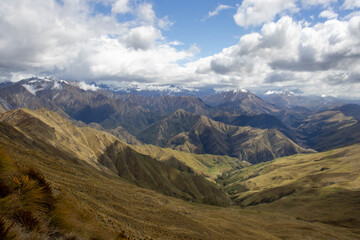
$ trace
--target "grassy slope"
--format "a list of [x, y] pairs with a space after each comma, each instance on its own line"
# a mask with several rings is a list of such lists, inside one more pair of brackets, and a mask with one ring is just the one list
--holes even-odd
[[179, 151], [168, 148], [162, 148], [152, 145], [144, 145], [142, 146], [130, 146], [134, 149], [139, 152], [152, 157], [161, 161], [168, 162], [174, 158], [189, 167], [198, 174], [203, 175], [212, 180], [223, 173], [228, 171], [241, 168], [250, 165], [249, 163], [241, 161], [239, 159], [226, 156], [213, 155], [205, 154], [196, 154]]
[[[164, 194], [198, 202], [220, 205], [228, 205], [229, 201], [225, 194], [213, 183], [206, 180], [201, 176], [196, 176], [191, 172], [181, 171], [156, 160], [148, 156], [138, 153], [129, 146], [123, 143], [119, 142], [117, 138], [108, 133], [89, 128], [80, 128], [75, 126], [55, 113], [42, 109], [34, 111], [24, 109], [20, 109], [0, 114], [0, 120], [10, 124], [27, 137], [30, 141], [29, 147], [42, 149], [49, 154], [54, 154], [61, 155], [68, 159], [77, 160], [82, 160], [97, 168], [102, 171], [110, 173], [110, 171], [139, 186], [155, 190]], [[0, 127], [4, 135], [9, 134], [5, 129], [11, 128], [0, 123]]]
[[316, 221], [354, 228], [360, 226], [360, 215], [358, 211], [360, 204], [360, 164], [359, 160], [360, 150], [360, 145], [353, 145], [353, 146], [332, 150], [327, 152], [303, 155], [296, 155], [279, 159], [243, 169], [234, 172], [228, 177], [224, 175], [220, 183], [224, 184], [227, 191], [232, 194], [233, 201], [242, 206], [253, 206], [252, 208], [264, 210], [281, 212], [308, 221]]
[[308, 145], [319, 151], [324, 151], [329, 150], [335, 148], [347, 146], [360, 142], [360, 123], [354, 117], [345, 115], [339, 111], [327, 111], [312, 115], [311, 115], [298, 127], [306, 137], [305, 138], [306, 142], [307, 140]]
[[[84, 162], [74, 162], [60, 158], [56, 154], [50, 155], [40, 150], [30, 149], [23, 144], [19, 139], [10, 139], [3, 135], [0, 138], [0, 148], [5, 149], [10, 158], [24, 167], [30, 165], [41, 172], [50, 183], [60, 205], [54, 215], [55, 219], [64, 219], [55, 223], [58, 232], [64, 235], [71, 234], [86, 239], [93, 237], [100, 239], [108, 239], [115, 238], [121, 230], [125, 230], [126, 234], [139, 238], [150, 237], [154, 239], [302, 239], [306, 238], [321, 239], [353, 239], [360, 236], [350, 229], [331, 226], [319, 223], [310, 223], [277, 213], [263, 212], [256, 210], [243, 210], [236, 208], [222, 208], [193, 204], [159, 194], [152, 191], [140, 188], [128, 183], [113, 175], [105, 175]], [[71, 204], [62, 204], [64, 201]]]
[[271, 160], [277, 157], [285, 156], [303, 152], [308, 152], [309, 150], [302, 148], [292, 141], [279, 131], [272, 129], [268, 129], [264, 130], [250, 127], [241, 127], [229, 125], [214, 121], [206, 117], [202, 116], [199, 121], [195, 124], [189, 132], [182, 133], [169, 140], [170, 147], [178, 150], [197, 153], [206, 153], [218, 155], [228, 155], [233, 156], [251, 163], [257, 163]]

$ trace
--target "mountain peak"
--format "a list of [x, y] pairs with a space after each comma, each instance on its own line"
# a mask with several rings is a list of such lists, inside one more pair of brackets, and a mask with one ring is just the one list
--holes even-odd
[[46, 78], [34, 77], [32, 78], [24, 79], [19, 82], [27, 91], [36, 96], [37, 92], [45, 90], [61, 90], [64, 86], [65, 85], [69, 84], [67, 81], [63, 80], [56, 80], [52, 78], [44, 77]]
[[88, 84], [83, 81], [79, 82], [70, 82], [63, 80], [58, 80], [53, 78], [47, 77], [31, 77], [33, 78], [24, 79], [18, 82], [26, 89], [26, 90], [35, 96], [36, 96], [38, 91], [39, 92], [45, 90], [62, 90], [65, 86], [70, 85], [77, 88], [81, 89], [85, 91], [96, 91], [100, 88], [93, 83], [89, 84]]

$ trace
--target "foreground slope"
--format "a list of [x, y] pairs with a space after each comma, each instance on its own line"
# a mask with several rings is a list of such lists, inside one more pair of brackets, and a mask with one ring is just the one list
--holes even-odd
[[38, 148], [50, 154], [56, 154], [75, 161], [83, 161], [104, 172], [113, 173], [139, 186], [155, 190], [164, 194], [181, 198], [197, 202], [201, 202], [218, 205], [228, 205], [228, 200], [225, 195], [215, 184], [205, 180], [202, 176], [198, 176], [191, 172], [181, 171], [145, 155], [138, 153], [129, 146], [121, 142], [114, 136], [106, 132], [98, 131], [91, 128], [79, 128], [57, 114], [44, 109], [39, 109], [34, 111], [26, 109], [19, 109], [0, 114], [0, 121], [4, 124], [4, 128], [9, 125], [14, 127], [30, 141], [32, 142], [31, 148]]
[[[7, 162], [11, 159], [16, 165], [20, 165], [24, 168], [31, 167], [42, 173], [53, 189], [55, 200], [55, 208], [43, 216], [38, 216], [40, 221], [51, 221], [50, 229], [44, 228], [40, 232], [35, 229], [19, 228], [19, 223], [17, 222], [9, 229], [18, 233], [18, 239], [39, 238], [59, 238], [66, 237], [70, 239], [124, 239], [119, 232], [123, 231], [134, 239], [192, 239], [196, 240], [221, 239], [355, 239], [360, 237], [359, 233], [350, 228], [337, 227], [321, 223], [311, 223], [275, 212], [242, 209], [236, 208], [222, 208], [205, 205], [192, 204], [175, 198], [165, 196], [143, 188], [139, 188], [125, 181], [113, 174], [100, 171], [83, 161], [75, 161], [64, 158], [56, 152], [47, 153], [40, 149], [30, 140], [20, 132], [8, 125], [0, 124], [0, 149], [5, 149], [8, 156]], [[7, 223], [10, 227], [14, 219], [9, 218]], [[3, 196], [0, 196], [0, 202], [4, 200]], [[2, 178], [4, 172], [0, 171]]]
[[233, 172], [229, 174], [225, 174], [218, 180], [232, 196], [233, 202], [241, 206], [253, 206], [252, 208], [261, 210], [281, 212], [309, 222], [321, 222], [333, 225], [359, 229], [360, 223], [360, 216], [359, 212], [360, 204], [360, 164], [359, 160], [360, 152], [360, 145], [353, 145], [348, 147], [332, 150], [327, 152], [302, 155], [298, 155], [277, 159], [273, 161], [253, 166]]

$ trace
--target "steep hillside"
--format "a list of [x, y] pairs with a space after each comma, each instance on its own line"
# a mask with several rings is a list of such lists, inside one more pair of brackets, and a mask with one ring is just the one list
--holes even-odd
[[65, 158], [75, 161], [81, 160], [102, 171], [108, 173], [112, 172], [131, 182], [143, 187], [153, 189], [164, 194], [178, 197], [197, 202], [201, 202], [218, 205], [228, 205], [226, 196], [221, 192], [217, 186], [201, 177], [184, 171], [180, 171], [150, 157], [138, 153], [126, 144], [119, 142], [117, 138], [109, 133], [100, 131], [90, 128], [80, 128], [75, 126], [69, 121], [60, 117], [58, 114], [42, 109], [35, 111], [24, 109], [5, 112], [0, 115], [0, 121], [4, 124], [13, 126], [31, 142], [31, 148], [38, 148], [49, 154], [55, 152]]
[[159, 121], [158, 121], [151, 125], [142, 132], [138, 133], [137, 137], [143, 142], [165, 147], [170, 139], [180, 133], [185, 132], [192, 128], [200, 118], [200, 115], [193, 114], [180, 109], [175, 112], [169, 116]]
[[261, 99], [252, 93], [246, 90], [234, 90], [227, 92], [222, 92], [214, 95], [210, 95], [202, 97], [205, 102], [215, 107], [216, 111], [225, 112], [238, 115], [241, 114], [251, 114], [274, 113], [280, 111], [274, 106], [265, 102]]
[[115, 136], [121, 141], [131, 144], [137, 145], [141, 145], [142, 144], [135, 136], [130, 133], [125, 129], [122, 127], [120, 126], [114, 129], [111, 129], [105, 130]]
[[78, 128], [69, 121], [61, 117], [54, 112], [41, 108], [42, 109], [34, 110], [22, 109], [9, 111], [0, 114], [0, 121], [13, 126], [30, 139], [40, 145], [49, 145], [67, 154], [73, 158], [76, 158], [84, 161], [96, 167], [99, 167], [97, 160], [100, 155], [103, 154], [106, 149], [118, 139], [113, 135], [90, 128]]
[[275, 211], [284, 213], [309, 222], [319, 222], [326, 223], [337, 226], [341, 226], [358, 229], [360, 225], [360, 215], [357, 213], [360, 206], [359, 200], [360, 194], [360, 163], [359, 161], [360, 145], [354, 145], [349, 147], [332, 150], [327, 152], [293, 156], [277, 159], [273, 161], [253, 166], [233, 172], [229, 174], [225, 174], [217, 181], [225, 186], [225, 190], [232, 195], [232, 201], [241, 206], [253, 206], [254, 209]]
[[252, 115], [243, 115], [237, 116], [222, 114], [222, 115], [212, 118], [216, 121], [231, 125], [242, 126], [248, 126], [256, 128], [265, 129], [274, 129], [278, 130], [298, 144], [303, 144], [302, 140], [301, 140], [299, 135], [296, 130], [296, 129], [288, 127], [281, 121], [276, 117], [268, 114]]
[[76, 121], [75, 124], [80, 127], [88, 127], [93, 128], [100, 131], [105, 131], [109, 133], [110, 133], [116, 137], [121, 141], [129, 144], [140, 145], [142, 144], [135, 136], [130, 133], [124, 128], [120, 126], [114, 129], [104, 129], [100, 124], [96, 123], [84, 124], [84, 123], [80, 121]]
[[341, 112], [346, 116], [350, 116], [355, 118], [356, 120], [360, 121], [360, 105], [356, 104], [347, 104], [345, 105], [344, 105], [334, 109], [332, 110], [337, 110]]
[[177, 151], [169, 148], [161, 148], [157, 146], [151, 145], [143, 145], [141, 146], [132, 146], [132, 148], [141, 153], [152, 157], [178, 169], [183, 169], [186, 171], [193, 171], [198, 174], [206, 177], [212, 180], [216, 179], [220, 175], [225, 172], [242, 168], [250, 165], [248, 162], [242, 161], [236, 158], [230, 157], [225, 155], [195, 154], [181, 151]]
[[[34, 221], [28, 219], [25, 225], [21, 225], [25, 222], [21, 218], [15, 219], [10, 216], [5, 223], [5, 229], [9, 229], [9, 233], [17, 233], [19, 239], [37, 238], [98, 239], [142, 239], [189, 239], [193, 240], [236, 239], [303, 239], [304, 237], [316, 239], [355, 239], [360, 237], [360, 233], [356, 229], [339, 227], [327, 224], [303, 221], [296, 218], [275, 212], [241, 209], [232, 207], [228, 208], [221, 208], [198, 204], [194, 204], [160, 194], [128, 183], [114, 174], [99, 171], [82, 161], [74, 161], [64, 158], [56, 152], [47, 153], [35, 146], [33, 142], [11, 126], [0, 123], [0, 149], [5, 149], [9, 158], [4, 161], [8, 163], [10, 159], [23, 168], [31, 167], [42, 174], [50, 185], [55, 197], [55, 208], [49, 212], [41, 213], [46, 215], [36, 216], [42, 228], [25, 228]], [[0, 166], [0, 178], [4, 174], [15, 173], [8, 170], [3, 172], [4, 160]], [[31, 203], [30, 195], [23, 195], [22, 201]], [[2, 204], [6, 198], [1, 194], [0, 201]], [[7, 206], [12, 207], [15, 201], [10, 201]], [[50, 228], [43, 228], [43, 223], [49, 224]], [[27, 176], [22, 173], [16, 177]], [[0, 161], [5, 159], [0, 155]], [[5, 189], [2, 184], [1, 191]], [[7, 178], [11, 182], [13, 178]], [[34, 215], [36, 210], [32, 209]], [[17, 190], [13, 193], [18, 194]]]
[[325, 111], [315, 114], [311, 115], [306, 119], [302, 123], [298, 128], [304, 136], [304, 140], [306, 141], [308, 145], [317, 150], [322, 151], [345, 146], [360, 142], [360, 124], [354, 117], [345, 115], [340, 111]]
[[268, 129], [264, 130], [250, 127], [240, 127], [226, 124], [214, 121], [204, 116], [199, 116], [183, 111], [179, 111], [166, 118], [153, 124], [139, 135], [147, 137], [140, 140], [146, 143], [153, 144], [157, 144], [162, 147], [168, 147], [182, 151], [200, 154], [229, 155], [252, 163], [257, 163], [271, 160], [277, 157], [290, 155], [307, 151], [296, 144], [280, 132], [274, 129]]

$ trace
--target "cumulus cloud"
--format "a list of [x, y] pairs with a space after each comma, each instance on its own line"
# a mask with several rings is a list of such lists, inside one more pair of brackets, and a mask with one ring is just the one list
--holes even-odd
[[257, 26], [261, 24], [266, 22], [271, 21], [279, 14], [285, 11], [296, 12], [299, 10], [296, 5], [296, 0], [244, 0], [240, 6], [238, 7], [237, 12], [234, 16], [235, 23], [243, 27], [253, 26]]
[[[305, 92], [314, 93], [322, 90], [322, 94], [333, 95], [345, 93], [357, 95], [360, 84], [360, 16], [354, 13], [338, 19], [335, 12], [331, 12], [333, 1], [320, 0], [316, 1], [274, 0], [267, 4], [259, 0], [243, 0], [234, 18], [238, 25], [246, 27], [250, 26], [261, 25], [260, 30], [243, 35], [235, 45], [226, 47], [219, 53], [196, 60], [194, 56], [199, 53], [201, 46], [192, 45], [185, 50], [187, 44], [175, 39], [168, 40], [164, 31], [170, 28], [172, 23], [166, 16], [158, 17], [150, 3], [141, 1], [131, 3], [125, 0], [107, 0], [102, 2], [111, 8], [111, 13], [94, 14], [94, 10], [88, 0], [63, 0], [61, 5], [57, 0], [18, 0], [16, 1], [0, 1], [0, 80], [17, 80], [33, 75], [52, 75], [63, 79], [90, 82], [100, 80], [104, 81], [145, 82], [161, 84], [175, 83], [195, 87], [203, 86], [221, 88], [242, 87], [249, 88], [261, 86], [302, 88]], [[296, 21], [286, 13], [296, 12], [301, 4], [311, 5], [313, 2], [325, 9], [319, 16], [325, 18], [324, 22], [308, 24], [303, 21]], [[351, 9], [357, 6], [357, 1], [345, 1], [342, 7]], [[131, 15], [130, 20], [119, 21], [120, 15], [125, 13]], [[210, 15], [214, 15], [225, 8], [220, 5]], [[341, 17], [340, 8], [335, 8]]]
[[338, 17], [338, 14], [333, 11], [334, 10], [328, 9], [330, 10], [325, 10], [320, 13], [319, 16], [320, 17], [322, 18], [333, 19]]
[[128, 46], [135, 49], [139, 49], [146, 50], [153, 46], [155, 41], [156, 40], [162, 37], [161, 34], [160, 30], [157, 29], [152, 26], [142, 26], [131, 29], [125, 38], [125, 40]]
[[153, 9], [151, 4], [146, 2], [139, 5], [136, 10], [137, 11], [138, 19], [141, 22], [147, 24], [152, 24], [154, 23], [156, 19], [156, 15]]
[[[276, 22], [271, 22], [264, 25], [259, 33], [253, 33], [245, 35], [241, 38], [238, 44], [225, 49], [220, 53], [210, 57], [199, 60], [196, 65], [196, 73], [208, 76], [221, 75], [221, 81], [228, 78], [228, 83], [237, 86], [244, 86], [255, 87], [260, 85], [293, 86], [301, 87], [313, 85], [319, 86], [319, 88], [330, 85], [359, 83], [360, 59], [360, 24], [360, 17], [353, 17], [350, 21], [330, 20], [310, 26], [295, 21], [290, 17], [284, 16]], [[313, 93], [316, 89], [307, 89]]]
[[112, 6], [112, 7], [111, 11], [116, 14], [123, 14], [131, 11], [131, 7], [130, 9], [128, 0], [117, 0]]
[[360, 0], [345, 0], [342, 7], [346, 9], [351, 9], [360, 8]]
[[[91, 5], [85, 0], [74, 1], [70, 0], [63, 0], [61, 4], [54, 0], [35, 0], [30, 2], [25, 0], [17, 1], [0, 1], [0, 68], [2, 80], [12, 80], [31, 75], [48, 74], [71, 80], [79, 80], [92, 81], [98, 79], [117, 79], [121, 81], [127, 81], [135, 78], [141, 81], [150, 81], [156, 79], [160, 81], [171, 75], [181, 75], [182, 68], [175, 62], [192, 57], [195, 52], [188, 50], [178, 51], [163, 38], [160, 27], [169, 27], [172, 23], [165, 17], [157, 18], [151, 4], [145, 2], [133, 6], [130, 10], [128, 1], [120, 0], [108, 0], [103, 3], [110, 4], [112, 15], [94, 14]], [[115, 15], [128, 12], [135, 16], [136, 20], [119, 22]]]

